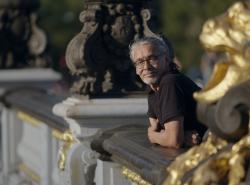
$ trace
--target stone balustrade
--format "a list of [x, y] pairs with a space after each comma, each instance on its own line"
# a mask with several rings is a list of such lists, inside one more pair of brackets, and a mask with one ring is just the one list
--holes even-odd
[[63, 134], [68, 128], [68, 126], [64, 120], [53, 115], [51, 111], [53, 105], [62, 98], [46, 94], [46, 91], [34, 88], [21, 88], [11, 91], [7, 91], [2, 97], [2, 102], [4, 103], [1, 122], [2, 122], [2, 166], [0, 184], [8, 185], [21, 184], [39, 184], [44, 185], [59, 184], [59, 179], [57, 170], [58, 152], [60, 144], [63, 140]]

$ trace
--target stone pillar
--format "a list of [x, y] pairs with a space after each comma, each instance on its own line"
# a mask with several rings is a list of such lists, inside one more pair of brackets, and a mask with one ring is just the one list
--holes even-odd
[[[145, 98], [126, 98], [120, 99], [116, 98], [102, 99], [79, 99], [71, 97], [61, 103], [54, 106], [53, 110], [54, 114], [64, 118], [68, 122], [71, 133], [70, 135], [71, 139], [65, 140], [59, 152], [59, 162], [61, 184], [68, 185], [89, 185], [94, 184], [94, 179], [96, 163], [99, 156], [99, 154], [90, 148], [90, 144], [95, 134], [101, 129], [128, 124], [147, 124], [146, 112], [147, 106], [147, 102]], [[95, 179], [99, 182], [100, 180]]]

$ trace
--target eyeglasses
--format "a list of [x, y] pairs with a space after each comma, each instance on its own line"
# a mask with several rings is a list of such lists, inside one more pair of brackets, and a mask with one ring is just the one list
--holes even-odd
[[134, 66], [139, 69], [143, 68], [146, 62], [151, 65], [153, 65], [153, 66], [157, 64], [159, 60], [159, 57], [163, 55], [164, 54], [160, 54], [158, 55], [150, 55], [147, 57], [139, 59], [134, 62]]

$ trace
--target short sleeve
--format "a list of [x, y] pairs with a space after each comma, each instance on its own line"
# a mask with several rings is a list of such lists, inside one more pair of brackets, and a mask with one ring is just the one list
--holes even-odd
[[157, 118], [156, 114], [153, 109], [152, 102], [153, 104], [152, 100], [153, 102], [152, 97], [149, 96], [148, 99], [148, 107], [147, 116], [153, 118]]
[[160, 124], [162, 125], [167, 122], [170, 121], [175, 118], [180, 116], [184, 116], [185, 114], [185, 109], [186, 105], [185, 104], [185, 100], [183, 92], [180, 85], [174, 80], [164, 83], [161, 87], [160, 94], [159, 96], [160, 100], [160, 111], [161, 109]]

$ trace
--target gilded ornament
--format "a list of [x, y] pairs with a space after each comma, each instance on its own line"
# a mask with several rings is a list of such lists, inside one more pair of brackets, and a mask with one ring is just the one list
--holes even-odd
[[32, 181], [37, 183], [40, 184], [41, 182], [41, 177], [33, 170], [26, 165], [27, 164], [21, 163], [18, 167], [19, 171], [25, 174], [30, 178], [31, 178]]
[[153, 185], [143, 179], [141, 176], [125, 167], [123, 167], [122, 170], [122, 175], [126, 177], [128, 179], [134, 183], [138, 185]]
[[202, 143], [198, 146], [196, 146], [192, 148], [185, 153], [177, 157], [173, 163], [167, 168], [167, 174], [168, 174], [167, 178], [163, 184], [166, 185], [178, 185], [182, 184], [181, 181], [182, 176], [186, 173], [191, 170], [195, 167], [202, 161], [206, 159], [213, 154], [217, 153], [217, 152], [225, 146], [226, 146], [227, 142], [215, 136], [210, 133], [206, 141]]
[[[227, 150], [221, 152], [210, 158], [204, 163], [199, 166], [195, 171], [192, 177], [186, 182], [183, 184], [187, 185], [210, 184], [215, 182], [219, 184], [226, 181], [228, 185], [239, 185], [244, 178], [246, 174], [245, 169], [245, 162], [247, 158], [250, 154], [250, 133], [248, 135], [244, 137]], [[250, 120], [249, 123], [250, 125]]]
[[35, 127], [39, 127], [37, 126], [41, 125], [42, 121], [41, 121], [26, 113], [21, 111], [18, 111], [17, 113], [17, 117], [19, 118], [26, 123], [30, 124]]
[[61, 134], [60, 140], [62, 140], [64, 142], [62, 146], [60, 147], [59, 152], [58, 167], [62, 172], [63, 170], [64, 172], [65, 168], [67, 157], [68, 152], [71, 147], [76, 141], [76, 140], [73, 136], [72, 132], [70, 131], [66, 131], [62, 136]]
[[237, 85], [250, 79], [250, 11], [250, 2], [237, 2], [224, 14], [213, 19], [209, 20], [204, 24], [202, 32], [200, 38], [202, 45], [208, 50], [216, 52], [222, 52], [226, 54], [226, 58], [225, 61], [217, 63], [213, 72], [211, 79], [202, 91], [194, 93], [195, 99], [201, 102], [210, 104], [218, 101], [228, 90]]
[[[224, 14], [213, 19], [207, 21], [204, 26], [200, 38], [201, 42], [206, 49], [217, 52], [222, 52], [226, 54], [226, 59], [216, 64], [212, 76], [210, 80], [203, 90], [194, 94], [194, 96], [199, 103], [210, 104], [216, 103], [232, 88], [242, 83], [250, 80], [250, 1], [246, 1], [244, 2], [237, 2]], [[167, 173], [168, 175], [163, 185], [179, 185], [183, 184], [188, 185], [226, 184], [233, 185], [239, 185], [244, 179], [246, 174], [245, 163], [250, 154], [250, 134], [248, 130], [248, 134], [234, 144], [230, 144], [211, 133], [206, 141], [201, 143], [199, 146], [195, 146], [185, 153], [176, 158], [176, 159], [167, 169]], [[191, 176], [187, 178], [182, 178], [191, 170], [193, 170]], [[249, 102], [246, 102], [248, 110], [249, 112]], [[250, 112], [248, 118], [250, 117]]]

